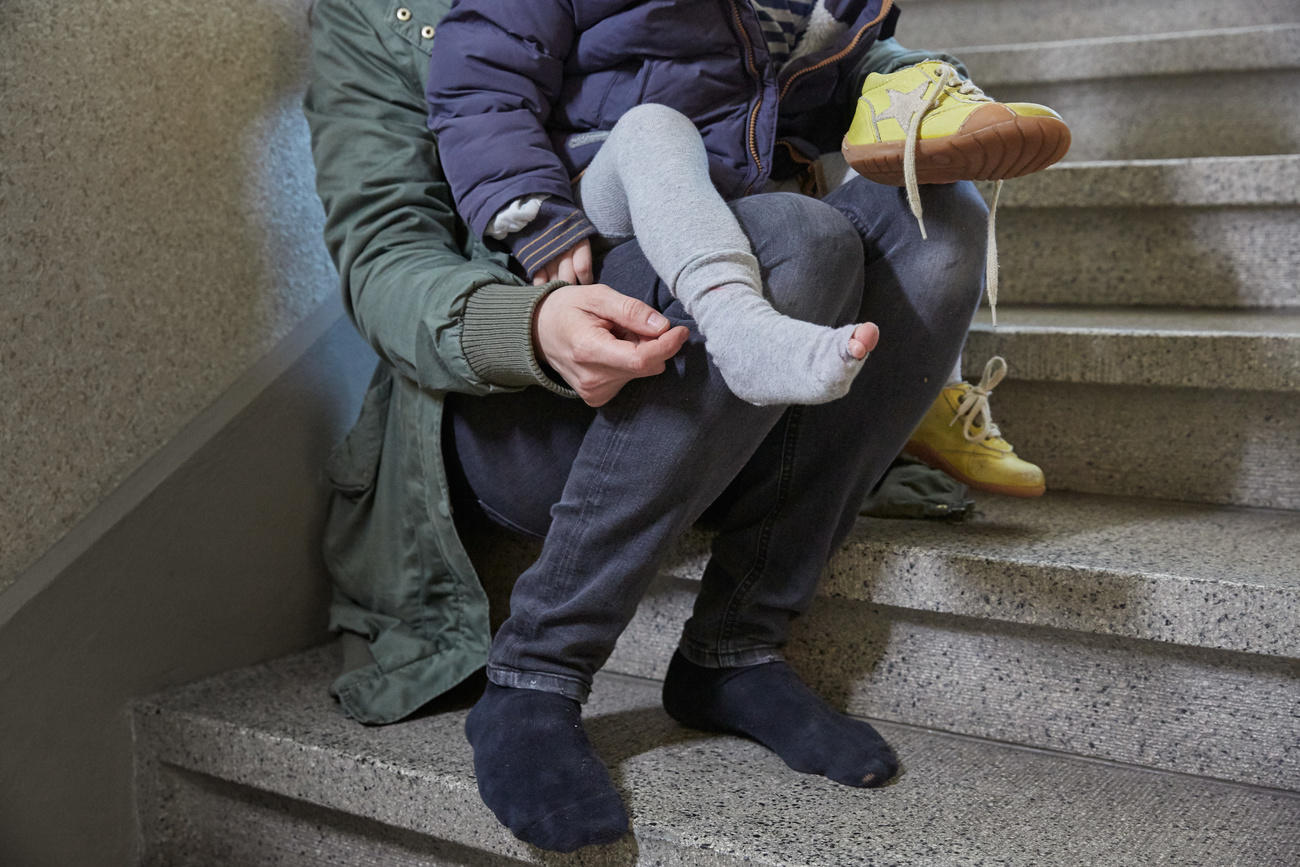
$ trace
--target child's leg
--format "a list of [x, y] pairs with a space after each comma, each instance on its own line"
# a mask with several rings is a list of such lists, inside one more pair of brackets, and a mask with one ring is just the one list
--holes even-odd
[[607, 237], [636, 237], [648, 261], [700, 327], [708, 352], [731, 390], [742, 399], [758, 405], [824, 403], [844, 396], [861, 366], [865, 353], [874, 347], [878, 332], [874, 325], [862, 324], [831, 328], [781, 315], [763, 297], [760, 271], [745, 234], [710, 180], [704, 144], [691, 121], [673, 109], [651, 103], [634, 108], [621, 118], [580, 180], [579, 191], [584, 211], [599, 231]]

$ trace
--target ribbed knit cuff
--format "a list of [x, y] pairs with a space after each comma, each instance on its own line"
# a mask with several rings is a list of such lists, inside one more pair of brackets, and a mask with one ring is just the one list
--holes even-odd
[[556, 378], [550, 377], [537, 361], [533, 343], [533, 320], [536, 307], [547, 294], [566, 283], [556, 281], [540, 286], [519, 286], [504, 284], [488, 284], [474, 291], [467, 301], [462, 327], [461, 346], [471, 370], [485, 382], [505, 386], [540, 385], [557, 394], [567, 397], [577, 397], [576, 393]]
[[541, 204], [537, 215], [523, 230], [507, 235], [506, 242], [530, 279], [545, 264], [583, 239], [595, 234], [596, 230], [582, 211], [570, 203], [553, 199], [548, 199]]

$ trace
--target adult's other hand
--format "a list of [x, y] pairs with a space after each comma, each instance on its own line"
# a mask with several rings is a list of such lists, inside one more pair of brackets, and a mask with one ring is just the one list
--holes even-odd
[[534, 343], [538, 356], [561, 376], [587, 404], [596, 407], [606, 404], [629, 380], [663, 373], [667, 360], [677, 353], [690, 334], [685, 326], [670, 327], [668, 319], [643, 302], [620, 293], [605, 284], [562, 286], [547, 295], [537, 308], [534, 324]]

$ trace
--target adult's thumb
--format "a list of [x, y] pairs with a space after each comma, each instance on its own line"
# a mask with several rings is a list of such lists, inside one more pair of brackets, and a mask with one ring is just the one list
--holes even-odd
[[637, 299], [624, 295], [609, 287], [602, 284], [594, 284], [591, 288], [596, 291], [595, 296], [597, 309], [592, 311], [627, 331], [646, 337], [657, 337], [669, 328], [669, 320], [649, 305]]

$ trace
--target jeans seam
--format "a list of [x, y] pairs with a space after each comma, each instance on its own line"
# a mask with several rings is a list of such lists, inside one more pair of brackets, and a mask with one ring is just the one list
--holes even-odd
[[725, 645], [729, 646], [733, 638], [739, 611], [753, 586], [765, 568], [773, 525], [788, 496], [802, 411], [800, 407], [791, 407], [787, 412], [785, 423], [786, 430], [780, 460], [776, 495], [772, 507], [764, 517], [756, 548], [754, 562], [733, 591], [724, 612], [718, 653], [722, 652], [720, 648]]

